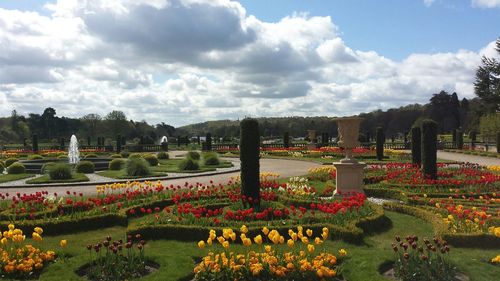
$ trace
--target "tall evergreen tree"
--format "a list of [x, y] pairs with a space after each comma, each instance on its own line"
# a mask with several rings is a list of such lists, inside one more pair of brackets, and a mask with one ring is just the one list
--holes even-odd
[[[493, 58], [489, 58], [483, 55], [482, 60], [482, 64], [476, 71], [476, 77], [474, 85], [475, 90], [475, 94], [482, 100], [489, 110], [491, 112], [500, 111], [500, 62]], [[500, 37], [496, 41], [496, 50], [500, 55]]]

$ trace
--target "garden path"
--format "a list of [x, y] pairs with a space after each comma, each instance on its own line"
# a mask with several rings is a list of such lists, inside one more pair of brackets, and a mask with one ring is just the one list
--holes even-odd
[[479, 164], [483, 166], [498, 165], [500, 165], [500, 159], [498, 158], [488, 157], [482, 156], [470, 155], [458, 153], [439, 151], [438, 150], [437, 157], [439, 159], [466, 162], [475, 163]]

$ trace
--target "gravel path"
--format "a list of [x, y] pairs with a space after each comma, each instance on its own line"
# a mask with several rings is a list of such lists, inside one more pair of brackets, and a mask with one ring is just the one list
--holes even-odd
[[[260, 172], [274, 172], [280, 174], [281, 177], [290, 177], [294, 176], [305, 175], [310, 168], [320, 166], [319, 164], [311, 162], [280, 159], [260, 159]], [[23, 193], [32, 193], [37, 191], [44, 190], [61, 194], [69, 190], [79, 192], [86, 194], [96, 194], [96, 185], [63, 186], [44, 186], [22, 187], [14, 187], [10, 184], [11, 188], [0, 187], [0, 192], [3, 193], [9, 192], [10, 193], [16, 192]], [[221, 183], [225, 184], [233, 177], [239, 175], [239, 172], [231, 172], [229, 173], [213, 175], [194, 175], [188, 178], [162, 180], [163, 185], [184, 185], [184, 182], [208, 184], [212, 181], [216, 184]], [[96, 175], [92, 175], [91, 177], [96, 180], [99, 180], [104, 177]], [[182, 154], [182, 152], [175, 152], [172, 154], [177, 155]], [[169, 175], [173, 175], [175, 173], [169, 173]], [[235, 161], [236, 159], [227, 159]]]
[[446, 152], [442, 151], [438, 151], [437, 156], [440, 159], [455, 161], [467, 162], [480, 164], [480, 165], [484, 166], [495, 165], [500, 165], [500, 159], [498, 158], [486, 157], [482, 156], [470, 155], [458, 153]]

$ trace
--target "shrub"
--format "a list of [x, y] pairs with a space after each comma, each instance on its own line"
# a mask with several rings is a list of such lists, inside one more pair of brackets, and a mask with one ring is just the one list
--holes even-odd
[[139, 158], [135, 157], [131, 157], [127, 162], [126, 169], [127, 175], [130, 176], [146, 176], [150, 174], [150, 166], [149, 164], [144, 158], [140, 157]]
[[199, 170], [199, 163], [196, 161], [190, 158], [187, 158], [185, 159], [179, 163], [178, 168], [182, 171], [186, 171]]
[[188, 152], [186, 157], [194, 160], [200, 160], [201, 156], [199, 155], [201, 154], [195, 151], [190, 151]]
[[54, 162], [48, 162], [44, 164], [43, 164], [41, 168], [41, 172], [44, 174], [49, 172], [53, 167], [56, 163]]
[[113, 154], [109, 157], [114, 158], [121, 158], [123, 157], [119, 154]]
[[220, 163], [220, 161], [217, 153], [206, 153], [203, 158], [204, 158], [204, 164], [207, 165], [219, 165]]
[[2, 174], [4, 172], [5, 168], [2, 162], [0, 162], [0, 174]]
[[463, 132], [461, 130], [457, 130], [455, 131], [456, 137], [456, 141], [457, 149], [463, 149]]
[[61, 163], [55, 163], [50, 169], [48, 174], [49, 174], [50, 179], [55, 180], [59, 180], [72, 179], [71, 168], [68, 164]]
[[95, 164], [89, 161], [80, 161], [76, 166], [76, 171], [79, 173], [86, 173], [84, 174], [94, 173], [95, 169]]
[[157, 158], [160, 159], [169, 159], [169, 154], [166, 152], [162, 151], [157, 153]]
[[377, 127], [376, 132], [376, 150], [377, 160], [382, 161], [384, 156], [384, 148], [385, 136], [383, 130], [383, 128], [379, 127]]
[[36, 152], [38, 151], [38, 138], [37, 134], [33, 134], [32, 137], [32, 150]]
[[432, 179], [437, 179], [437, 123], [432, 120], [423, 120], [422, 123], [422, 129], [421, 127], [422, 135], [421, 141], [422, 157], [422, 168], [424, 175]]
[[240, 149], [241, 171], [241, 182], [242, 194], [248, 198], [251, 197], [258, 202], [259, 197], [260, 183], [259, 177], [260, 171], [260, 165], [259, 161], [260, 153], [260, 143], [259, 124], [257, 120], [249, 118], [245, 118], [240, 123]]
[[68, 159], [68, 156], [64, 154], [60, 155], [56, 158], [61, 159]]
[[212, 149], [212, 138], [210, 133], [207, 133], [206, 136], [206, 142], [205, 147], [207, 151], [211, 151]]
[[412, 138], [411, 142], [412, 162], [413, 164], [418, 165], [420, 166], [421, 162], [421, 132], [420, 127], [414, 126], [416, 127], [412, 127], [411, 132], [412, 136], [410, 137]]
[[284, 148], [289, 148], [289, 140], [290, 140], [289, 136], [289, 132], [286, 132], [285, 131], [283, 140]]
[[83, 157], [86, 158], [96, 158], [99, 157], [95, 154], [87, 154]]
[[8, 167], [14, 163], [18, 161], [18, 159], [16, 158], [9, 158], [5, 160], [5, 167]]
[[159, 162], [158, 163], [158, 159], [155, 155], [149, 154], [143, 157], [150, 165], [151, 166], [158, 166]]
[[116, 158], [109, 162], [108, 167], [109, 170], [121, 170], [124, 166], [126, 162], [123, 158]]
[[16, 162], [18, 163], [14, 163], [9, 166], [8, 166], [7, 170], [8, 174], [22, 174], [26, 172], [25, 166], [23, 164]]
[[500, 153], [500, 132], [497, 132], [496, 141], [497, 154], [498, 153]]
[[138, 153], [131, 153], [133, 154], [129, 154], [128, 157], [129, 159], [136, 158], [142, 158], [142, 154]]
[[128, 158], [130, 156], [130, 152], [128, 150], [124, 150], [120, 152], [120, 154], [122, 157], [123, 158]]
[[38, 160], [43, 159], [43, 156], [36, 154], [28, 156], [28, 159], [31, 160]]

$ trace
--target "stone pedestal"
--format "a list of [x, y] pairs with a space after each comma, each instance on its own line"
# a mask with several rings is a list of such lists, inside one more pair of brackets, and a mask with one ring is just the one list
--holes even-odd
[[334, 162], [333, 164], [336, 169], [336, 187], [335, 196], [343, 196], [353, 192], [364, 193], [362, 186], [363, 186], [363, 181], [364, 173], [363, 169], [366, 167], [366, 163], [360, 162], [352, 163]]

